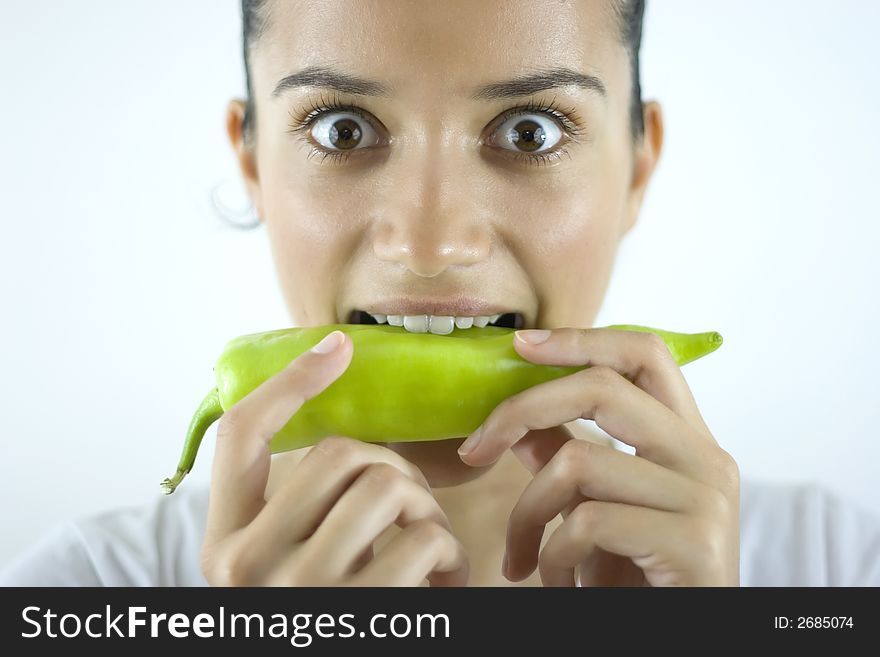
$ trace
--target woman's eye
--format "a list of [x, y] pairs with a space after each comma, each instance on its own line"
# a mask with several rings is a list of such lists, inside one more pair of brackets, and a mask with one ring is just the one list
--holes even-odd
[[527, 154], [539, 153], [554, 149], [561, 142], [563, 135], [562, 131], [555, 121], [548, 116], [542, 116], [534, 114], [519, 114], [503, 122], [493, 134], [492, 143], [500, 146], [505, 149]]
[[311, 135], [318, 144], [329, 151], [348, 151], [375, 146], [378, 141], [378, 136], [368, 122], [354, 114], [347, 112], [330, 112], [312, 121]]

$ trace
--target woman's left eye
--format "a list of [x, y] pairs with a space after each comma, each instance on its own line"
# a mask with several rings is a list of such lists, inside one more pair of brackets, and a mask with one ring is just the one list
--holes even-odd
[[490, 141], [491, 145], [496, 145], [504, 149], [528, 155], [542, 153], [553, 150], [559, 145], [563, 138], [563, 131], [550, 116], [531, 113], [516, 115], [506, 120], [494, 131]]
[[351, 113], [345, 112], [329, 112], [312, 121], [311, 135], [318, 144], [329, 151], [347, 151], [374, 146], [378, 141], [378, 136], [375, 131], [366, 120]]

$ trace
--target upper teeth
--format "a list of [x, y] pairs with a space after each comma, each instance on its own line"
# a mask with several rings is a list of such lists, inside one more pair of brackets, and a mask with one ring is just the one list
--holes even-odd
[[428, 332], [440, 335], [450, 334], [456, 326], [461, 330], [473, 327], [484, 327], [499, 320], [502, 314], [498, 314], [490, 316], [462, 317], [426, 315], [390, 315], [369, 313], [379, 324], [386, 323], [392, 326], [402, 326], [408, 331], [416, 333], [423, 333]]

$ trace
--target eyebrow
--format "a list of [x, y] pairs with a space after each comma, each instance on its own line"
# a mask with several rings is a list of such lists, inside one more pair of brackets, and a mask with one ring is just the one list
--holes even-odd
[[[548, 69], [540, 69], [528, 74], [507, 80], [494, 82], [477, 87], [470, 98], [478, 100], [492, 100], [514, 98], [528, 96], [540, 91], [568, 86], [575, 86], [598, 93], [602, 97], [607, 96], [607, 90], [601, 79], [596, 76], [580, 73], [564, 66]], [[272, 96], [278, 98], [285, 90], [306, 86], [321, 87], [355, 95], [391, 97], [393, 90], [380, 82], [347, 74], [326, 66], [312, 66], [282, 78], [275, 87]]]
[[296, 73], [286, 76], [279, 81], [272, 93], [273, 97], [279, 97], [285, 90], [305, 86], [310, 86], [327, 88], [350, 94], [374, 96], [391, 96], [391, 90], [379, 82], [354, 76], [323, 66], [311, 66]]
[[598, 93], [601, 97], [607, 97], [607, 92], [604, 83], [596, 76], [581, 73], [565, 67], [537, 70], [529, 74], [508, 80], [491, 83], [478, 88], [472, 97], [476, 99], [487, 100], [514, 98], [531, 95], [540, 91], [568, 86], [575, 86]]

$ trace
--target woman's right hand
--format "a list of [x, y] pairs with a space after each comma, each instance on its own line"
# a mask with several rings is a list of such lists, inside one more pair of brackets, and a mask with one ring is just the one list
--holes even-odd
[[[461, 543], [453, 536], [448, 519], [419, 469], [388, 448], [348, 438], [329, 437], [315, 445], [267, 501], [265, 497], [271, 459], [269, 442], [306, 400], [315, 397], [341, 375], [349, 365], [354, 349], [350, 338], [340, 331], [343, 340], [328, 354], [309, 350], [223, 413], [218, 427], [206, 531], [201, 556], [202, 572], [211, 586], [420, 586], [464, 586], [470, 569]], [[374, 542], [387, 528], [396, 523], [403, 529], [374, 556]]]

